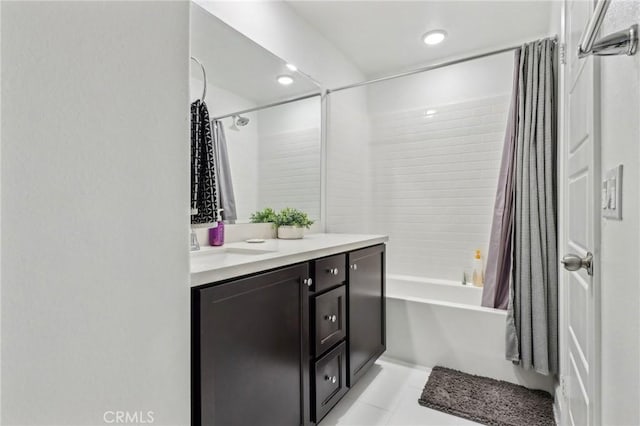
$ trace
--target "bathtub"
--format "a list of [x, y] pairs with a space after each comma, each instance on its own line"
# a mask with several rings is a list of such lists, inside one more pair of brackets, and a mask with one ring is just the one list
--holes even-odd
[[482, 307], [481, 302], [482, 289], [455, 282], [398, 275], [387, 275], [386, 296], [387, 350], [383, 356], [411, 364], [432, 367], [437, 365], [523, 385], [530, 388], [543, 389], [553, 393], [553, 379], [530, 371], [525, 371], [504, 359], [506, 311]]

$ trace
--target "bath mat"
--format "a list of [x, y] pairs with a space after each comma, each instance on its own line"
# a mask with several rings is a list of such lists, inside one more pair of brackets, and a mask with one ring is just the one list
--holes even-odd
[[554, 399], [549, 393], [539, 390], [533, 390], [514, 384], [485, 377], [471, 375], [447, 368], [436, 366], [432, 370], [421, 396], [418, 401], [420, 405], [487, 425], [506, 426], [555, 426], [555, 422], [552, 404]]

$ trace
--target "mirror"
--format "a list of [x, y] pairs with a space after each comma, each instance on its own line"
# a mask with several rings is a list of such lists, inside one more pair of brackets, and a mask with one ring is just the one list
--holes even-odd
[[[310, 218], [319, 223], [321, 208], [321, 102], [318, 85], [301, 72], [290, 70], [285, 62], [230, 27], [195, 3], [191, 3], [191, 26], [190, 31], [191, 55], [199, 61], [206, 70], [206, 103], [211, 121], [218, 119], [226, 140], [229, 174], [235, 200], [236, 220], [223, 215], [228, 222], [247, 223], [252, 212], [268, 207], [278, 210], [287, 206], [306, 211]], [[191, 61], [191, 102], [201, 99], [204, 85], [202, 69], [196, 62]], [[313, 94], [308, 98], [275, 106], [260, 108], [282, 101]], [[278, 82], [278, 76], [289, 76], [293, 81], [286, 86]], [[231, 116], [238, 111], [256, 110]], [[227, 194], [222, 188], [219, 193]]]

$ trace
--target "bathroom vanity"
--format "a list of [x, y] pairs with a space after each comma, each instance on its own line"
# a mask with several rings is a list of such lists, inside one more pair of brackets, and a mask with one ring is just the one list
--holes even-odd
[[269, 240], [258, 248], [247, 243], [233, 243], [217, 250], [212, 248], [192, 256], [192, 425], [305, 425], [318, 423], [358, 380], [385, 350], [385, 236], [316, 234], [294, 241]]

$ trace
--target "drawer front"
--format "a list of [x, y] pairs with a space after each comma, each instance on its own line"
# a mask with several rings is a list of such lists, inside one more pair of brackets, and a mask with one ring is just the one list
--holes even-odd
[[316, 358], [321, 355], [337, 343], [346, 337], [346, 288], [344, 285], [317, 296], [313, 300], [313, 308], [312, 317], [315, 321], [311, 330], [315, 330], [314, 354]]
[[319, 422], [347, 391], [346, 380], [346, 347], [344, 342], [315, 363], [315, 381], [314, 385], [315, 393], [315, 411], [314, 419], [316, 423]]
[[343, 283], [346, 279], [346, 254], [340, 254], [338, 255], [332, 256], [314, 261], [315, 278], [313, 287], [310, 289], [313, 291], [319, 292]]

